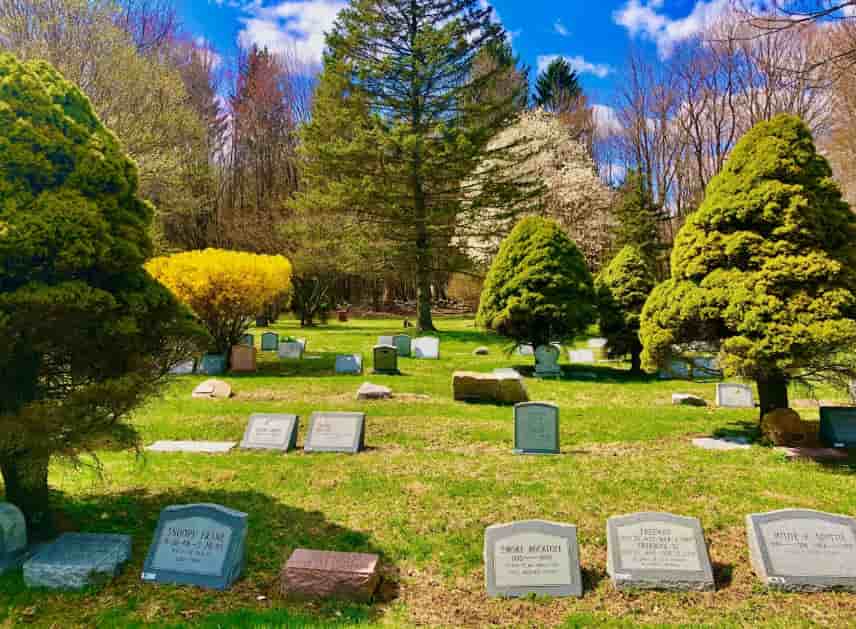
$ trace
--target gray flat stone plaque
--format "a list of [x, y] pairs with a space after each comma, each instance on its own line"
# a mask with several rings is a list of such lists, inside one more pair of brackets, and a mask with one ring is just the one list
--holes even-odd
[[716, 404], [718, 407], [731, 408], [754, 408], [755, 405], [752, 387], [747, 385], [731, 383], [718, 383], [716, 386]]
[[593, 363], [596, 361], [594, 351], [590, 349], [584, 349], [580, 350], [569, 350], [569, 360], [573, 363]]
[[608, 555], [607, 568], [616, 589], [658, 589], [676, 591], [710, 591], [714, 589], [713, 573], [702, 528], [698, 519], [678, 516], [666, 513], [637, 513], [628, 515], [609, 517], [607, 524]]
[[278, 351], [279, 343], [279, 338], [278, 334], [271, 332], [266, 332], [261, 335], [261, 351]]
[[141, 577], [143, 581], [162, 583], [184, 584], [219, 590], [228, 589], [241, 575], [245, 566], [247, 526], [247, 514], [214, 504], [171, 505], [162, 511], [144, 566]]
[[154, 443], [146, 448], [147, 451], [158, 452], [182, 452], [193, 453], [216, 454], [228, 453], [237, 444], [233, 442], [188, 441], [170, 441], [162, 440]]
[[540, 402], [525, 402], [514, 405], [514, 454], [559, 454], [559, 408], [552, 404]]
[[410, 336], [405, 334], [393, 336], [393, 345], [396, 347], [399, 357], [411, 357], [411, 348], [412, 340]]
[[400, 373], [398, 367], [398, 351], [393, 345], [378, 345], [373, 348], [373, 372], [377, 374], [386, 375], [397, 375]]
[[418, 359], [439, 359], [439, 353], [440, 343], [439, 338], [433, 337], [420, 337], [413, 340], [413, 346], [412, 348], [414, 357]]
[[131, 537], [127, 535], [72, 533], [66, 533], [50, 544], [41, 547], [32, 558], [24, 563], [23, 572], [25, 582], [28, 587], [39, 587], [63, 590], [78, 590], [104, 579], [108, 579], [118, 575], [122, 565], [131, 557]]
[[341, 375], [361, 375], [363, 370], [362, 360], [362, 356], [358, 354], [338, 354], [335, 359], [335, 373]]
[[779, 590], [809, 592], [831, 590], [856, 591], [856, 520], [850, 517], [802, 509], [791, 509], [758, 514], [751, 514], [746, 517], [747, 532], [751, 561], [756, 574], [766, 586]]
[[856, 407], [836, 407], [826, 406], [820, 408], [820, 436], [823, 443], [829, 447], [840, 448], [856, 448]]
[[291, 414], [252, 414], [240, 445], [241, 449], [276, 450], [286, 452], [296, 447], [299, 419], [297, 415]]
[[27, 557], [27, 534], [25, 518], [19, 508], [11, 503], [3, 502], [0, 506], [0, 576], [8, 571], [17, 569]]
[[721, 451], [742, 450], [749, 449], [751, 446], [746, 438], [742, 437], [726, 437], [720, 438], [706, 437], [692, 439], [692, 444], [697, 447], [707, 450]]
[[484, 552], [486, 587], [489, 597], [524, 597], [534, 595], [561, 597], [568, 596], [582, 596], [582, 584], [576, 526], [536, 520], [489, 526], [485, 532]]
[[316, 412], [311, 415], [304, 450], [308, 452], [340, 452], [356, 454], [364, 449], [365, 414], [357, 412]]

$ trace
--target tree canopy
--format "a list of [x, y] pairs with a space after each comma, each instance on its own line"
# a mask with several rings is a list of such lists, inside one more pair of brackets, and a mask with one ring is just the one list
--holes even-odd
[[551, 61], [547, 67], [537, 76], [535, 87], [534, 102], [536, 106], [541, 107], [551, 112], [560, 113], [571, 110], [582, 95], [582, 91], [576, 71], [572, 69], [567, 60], [562, 57], [557, 57]]

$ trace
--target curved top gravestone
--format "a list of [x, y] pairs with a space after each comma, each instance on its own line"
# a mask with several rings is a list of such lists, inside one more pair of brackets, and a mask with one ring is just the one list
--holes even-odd
[[0, 574], [9, 569], [17, 567], [23, 560], [27, 547], [27, 535], [25, 518], [18, 507], [10, 503], [0, 503]]

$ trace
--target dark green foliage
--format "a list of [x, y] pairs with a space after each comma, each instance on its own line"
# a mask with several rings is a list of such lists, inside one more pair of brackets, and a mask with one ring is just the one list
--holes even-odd
[[808, 128], [795, 116], [781, 115], [755, 126], [740, 140], [721, 171], [709, 184], [704, 202], [679, 232], [672, 255], [671, 278], [654, 290], [643, 312], [641, 334], [645, 348], [643, 359], [651, 368], [666, 361], [677, 345], [699, 340], [721, 343], [721, 361], [726, 373], [755, 379], [759, 386], [762, 412], [787, 405], [787, 382], [829, 380], [841, 383], [856, 373], [852, 352], [856, 344], [856, 218], [842, 198], [827, 161], [817, 153]]
[[170, 293], [143, 270], [142, 265], [153, 249], [148, 234], [153, 208], [137, 196], [137, 170], [124, 154], [116, 138], [101, 125], [87, 99], [45, 62], [20, 63], [11, 55], [0, 55], [0, 460], [8, 499], [23, 509], [35, 534], [50, 531], [47, 515], [47, 466], [52, 455], [78, 456], [95, 440], [111, 439], [125, 445], [133, 444], [133, 433], [120, 423], [151, 391], [173, 363], [187, 356], [201, 333], [186, 310], [178, 305]]
[[645, 180], [638, 171], [630, 170], [618, 193], [613, 210], [618, 226], [616, 230], [616, 249], [632, 246], [646, 259], [653, 264], [657, 261], [661, 248], [659, 227], [662, 215], [660, 208], [655, 203]]
[[570, 110], [582, 94], [582, 89], [576, 72], [564, 58], [558, 56], [537, 77], [535, 87], [534, 102], [536, 106], [541, 107], [549, 111], [562, 112]]
[[538, 345], [571, 337], [582, 331], [596, 319], [595, 296], [592, 279], [584, 258], [575, 244], [555, 222], [539, 217], [528, 217], [519, 222], [502, 244], [486, 278], [477, 318], [477, 324], [519, 342], [529, 342]]
[[646, 300], [656, 284], [651, 261], [635, 247], [628, 245], [623, 247], [596, 279], [601, 332], [608, 340], [609, 354], [615, 357], [631, 355], [631, 371], [638, 374], [641, 370], [641, 358], [642, 346], [639, 336], [640, 316]]

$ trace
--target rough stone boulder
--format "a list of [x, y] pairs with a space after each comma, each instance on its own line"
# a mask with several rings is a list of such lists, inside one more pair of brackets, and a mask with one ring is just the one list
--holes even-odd
[[371, 400], [388, 399], [392, 397], [392, 390], [388, 387], [365, 382], [359, 389], [357, 393], [357, 400]]
[[192, 398], [199, 399], [227, 399], [232, 396], [232, 391], [230, 385], [222, 381], [214, 379], [210, 379], [203, 382], [196, 387], [192, 393]]
[[764, 415], [761, 422], [761, 428], [764, 435], [774, 446], [815, 446], [818, 442], [818, 431], [819, 427], [817, 422], [807, 422], [802, 420], [800, 416], [794, 409], [776, 409]]
[[706, 407], [707, 403], [705, 400], [697, 396], [690, 394], [684, 394], [676, 393], [672, 395], [672, 405], [680, 405], [700, 407]]
[[491, 373], [483, 373], [464, 371], [458, 371], [453, 374], [453, 387], [454, 399], [458, 401], [485, 402], [512, 404], [528, 401], [528, 397], [522, 377], [518, 375]]

